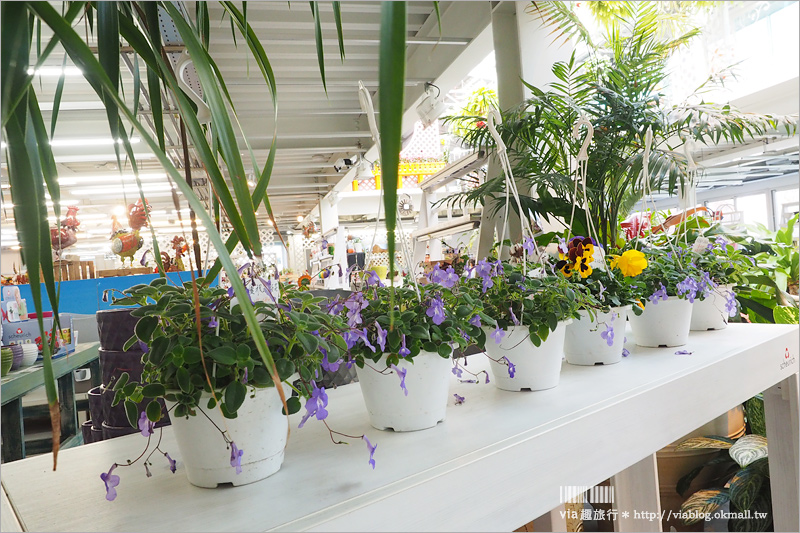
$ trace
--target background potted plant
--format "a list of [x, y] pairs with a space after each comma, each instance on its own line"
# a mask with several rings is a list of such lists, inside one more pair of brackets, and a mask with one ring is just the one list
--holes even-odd
[[[566, 326], [574, 318], [578, 317], [577, 309], [594, 304], [593, 300], [584, 286], [571, 283], [543, 258], [543, 263], [530, 263], [526, 261], [506, 261], [482, 259], [470, 269], [470, 277], [466, 282], [471, 299], [482, 301], [486, 352], [489, 358], [495, 385], [504, 390], [518, 391], [523, 389], [538, 390], [555, 387], [559, 380], [562, 360], [564, 356], [563, 347]], [[532, 239], [525, 243], [531, 253], [537, 251]]]
[[[620, 362], [624, 352], [625, 330], [628, 312], [642, 297], [642, 287], [637, 278], [647, 266], [647, 260], [641, 251], [630, 248], [626, 250], [613, 248], [611, 253], [606, 254], [600, 250], [594, 255], [595, 246], [591, 242], [585, 243], [588, 238], [576, 237], [567, 242], [559, 243], [559, 260], [556, 267], [574, 283], [583, 286], [594, 298], [594, 305], [578, 309], [579, 317], [566, 327], [564, 350], [567, 363], [581, 365], [610, 364]], [[642, 313], [637, 305], [633, 313]]]
[[634, 313], [630, 318], [633, 336], [637, 345], [651, 347], [684, 345], [688, 340], [692, 311], [692, 303], [704, 294], [711, 294], [710, 279], [691, 262], [691, 253], [667, 243], [666, 246], [645, 245], [642, 250], [647, 260], [648, 267], [639, 277], [638, 281], [642, 284], [641, 288], [645, 297], [642, 301], [643, 312], [638, 315]]
[[464, 292], [462, 279], [451, 266], [443, 270], [437, 265], [428, 277], [430, 282], [416, 286], [410, 281], [397, 288], [385, 287], [374, 272], [367, 272], [366, 287], [337, 303], [339, 312], [343, 314], [347, 323], [343, 336], [348, 349], [347, 364], [355, 364], [371, 424], [378, 429], [392, 428], [396, 431], [411, 431], [432, 427], [445, 418], [449, 393], [450, 375], [459, 369], [450, 362], [454, 349], [463, 349], [473, 343], [480, 343], [484, 337], [480, 327], [480, 303]]

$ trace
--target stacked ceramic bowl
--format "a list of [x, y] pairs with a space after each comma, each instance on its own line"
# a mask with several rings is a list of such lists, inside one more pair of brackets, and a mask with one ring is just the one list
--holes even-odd
[[11, 370], [17, 370], [21, 366], [23, 358], [23, 349], [21, 345], [14, 344], [10, 346], [13, 356]]
[[0, 376], [6, 376], [10, 370], [13, 363], [13, 353], [10, 346], [0, 348]]
[[32, 343], [26, 343], [21, 345], [23, 352], [21, 367], [25, 368], [34, 364], [37, 359], [39, 354], [37, 345]]

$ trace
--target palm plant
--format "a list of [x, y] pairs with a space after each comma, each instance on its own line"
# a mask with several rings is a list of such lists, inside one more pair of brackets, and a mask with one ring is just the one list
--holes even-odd
[[[656, 6], [646, 2], [620, 2], [621, 16], [608, 26], [603, 44], [595, 45], [586, 29], [566, 2], [535, 3], [543, 22], [581, 40], [589, 50], [588, 58], [579, 62], [574, 52], [569, 60], [555, 64], [551, 70], [557, 79], [548, 91], [526, 84], [533, 96], [517, 108], [505, 111], [502, 125], [498, 128], [515, 164], [514, 175], [532, 191], [520, 198], [524, 216], [549, 218], [555, 216], [568, 221], [575, 205], [572, 233], [587, 235], [589, 218], [593, 221], [603, 247], [617, 244], [619, 216], [626, 215], [647, 189], [673, 191], [688, 179], [686, 158], [675, 151], [688, 137], [704, 143], [721, 141], [744, 142], [746, 136], [754, 137], [784, 126], [788, 135], [796, 131], [795, 119], [768, 115], [756, 116], [736, 112], [729, 107], [710, 104], [664, 106], [659, 91], [667, 77], [667, 62], [671, 53], [691, 41], [700, 31], [693, 29], [674, 39], [663, 40], [658, 37], [659, 12]], [[575, 159], [583, 140], [571, 137], [573, 126], [581, 116], [587, 117], [595, 130], [587, 167], [585, 199], [589, 211], [584, 211], [584, 192], [577, 184]], [[493, 197], [495, 209], [504, 208], [504, 178], [492, 177], [475, 190], [450, 197], [445, 202], [490, 204]], [[486, 128], [472, 127], [464, 137], [465, 144], [492, 149], [493, 141]], [[648, 161], [649, 181], [646, 185], [640, 178], [644, 164], [645, 138], [648, 129], [652, 130], [653, 142]]]
[[[280, 378], [249, 297], [229, 254], [239, 242], [257, 264], [262, 253], [255, 213], [262, 201], [272, 218], [267, 190], [275, 157], [277, 130], [273, 131], [272, 145], [266, 160], [259, 164], [244, 138], [258, 182], [250, 194], [236, 132], [239, 127], [235, 108], [219, 70], [209, 52], [209, 12], [206, 2], [197, 2], [194, 23], [172, 2], [65, 2], [61, 14], [48, 2], [3, 2], [2, 7], [2, 54], [0, 61], [2, 84], [2, 122], [16, 225], [24, 263], [28, 268], [34, 303], [42, 329], [42, 298], [39, 281], [43, 281], [54, 312], [54, 329], [58, 326], [58, 297], [53, 270], [45, 194], [51, 197], [56, 218], [60, 218], [60, 198], [56, 167], [49, 140], [55, 128], [63, 86], [62, 75], [53, 105], [51, 131], [46, 130], [32, 75], [59, 46], [79, 69], [105, 107], [118, 158], [131, 166], [144, 201], [130, 138], [134, 132], [146, 143], [190, 205], [192, 225], [198, 217], [218, 253], [218, 259], [204, 277], [192, 278], [195, 307], [199, 317], [198, 287], [207, 286], [224, 267], [231, 282], [256, 347], [276, 386]], [[142, 82], [136, 68], [132, 104], [125, 97], [120, 86], [121, 41], [134, 51], [135, 62], [143, 61], [147, 68], [146, 82], [153, 110], [162, 109], [161, 90], [174, 99], [180, 119], [182, 142], [185, 148], [191, 143], [213, 186], [213, 219], [192, 189], [190, 177], [184, 177], [165, 149], [163, 116], [154, 112], [152, 130], [142, 123], [137, 115]], [[206, 124], [198, 119], [197, 104], [182, 90], [164, 47], [159, 26], [159, 16], [171, 18], [193, 62], [211, 118]], [[265, 80], [277, 119], [276, 85], [269, 59], [247, 19], [246, 2], [241, 9], [232, 2], [219, 2], [233, 29], [241, 35]], [[52, 346], [43, 345], [45, 387], [51, 418], [55, 470], [60, 437], [60, 413], [51, 360]], [[75, 28], [81, 17], [97, 37], [97, 57]], [[220, 209], [233, 230], [226, 243], [219, 233]], [[319, 50], [321, 50], [320, 16], [315, 2], [311, 2]], [[338, 2], [333, 4], [342, 58], [344, 54]], [[52, 36], [46, 44], [41, 41], [41, 27], [50, 28]], [[164, 276], [156, 243], [153, 239], [160, 274]], [[325, 84], [323, 57], [320, 53], [320, 73]]]

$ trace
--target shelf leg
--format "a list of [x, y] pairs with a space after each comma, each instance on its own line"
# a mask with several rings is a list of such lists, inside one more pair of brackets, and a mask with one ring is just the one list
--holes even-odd
[[769, 465], [774, 531], [800, 531], [800, 510], [798, 504], [798, 469], [800, 461], [800, 424], [798, 374], [796, 373], [763, 392], [764, 399], [766, 430], [769, 449]]
[[656, 461], [656, 455], [652, 454], [612, 477], [611, 484], [614, 489], [614, 498], [615, 506], [618, 512], [615, 519], [615, 531], [624, 532], [661, 532], [662, 530], [658, 475]]
[[22, 459], [25, 457], [24, 427], [23, 425], [22, 402], [20, 397], [2, 406], [0, 423], [2, 438], [2, 462], [5, 463]]

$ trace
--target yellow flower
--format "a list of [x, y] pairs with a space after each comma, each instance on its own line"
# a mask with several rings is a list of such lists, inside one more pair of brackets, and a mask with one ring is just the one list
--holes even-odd
[[614, 258], [611, 263], [612, 268], [618, 268], [625, 277], [634, 277], [639, 275], [648, 265], [647, 259], [643, 253], [637, 250], [628, 250], [620, 256]]

